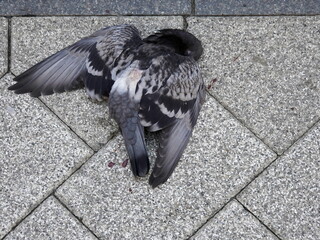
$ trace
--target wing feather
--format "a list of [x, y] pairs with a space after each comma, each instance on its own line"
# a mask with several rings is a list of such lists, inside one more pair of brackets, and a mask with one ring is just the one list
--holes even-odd
[[[31, 96], [36, 97], [43, 95], [48, 95], [57, 92], [70, 91], [78, 88], [84, 85], [89, 88], [88, 91], [94, 91], [92, 97], [99, 100], [104, 96], [109, 94], [106, 89], [110, 90], [113, 83], [110, 73], [113, 64], [116, 59], [133, 39], [139, 41], [140, 37], [137, 29], [131, 25], [117, 25], [119, 26], [106, 27], [79, 41], [49, 57], [37, 64], [15, 78], [16, 83], [7, 89], [14, 90], [16, 94], [30, 93]], [[91, 79], [95, 82], [90, 83]]]
[[[162, 66], [166, 66], [166, 69], [158, 68], [158, 72], [152, 69], [156, 67], [150, 65], [152, 76], [145, 75], [145, 79], [141, 80], [141, 85], [145, 82], [146, 92], [141, 98], [139, 116], [141, 118], [143, 126], [147, 127], [149, 131], [155, 131], [162, 130], [158, 149], [156, 162], [149, 180], [152, 187], [155, 187], [163, 183], [169, 178], [182, 155], [189, 141], [205, 97], [205, 92], [203, 80], [201, 77], [199, 69], [196, 63], [193, 59], [186, 57], [173, 56], [169, 54], [166, 58], [162, 57], [153, 61]], [[179, 64], [172, 63], [173, 60]]]
[[[164, 62], [175, 60], [176, 62], [178, 57], [174, 58], [170, 54], [167, 58], [161, 59], [164, 63], [160, 62], [160, 65], [164, 65], [169, 68], [162, 72], [162, 70], [158, 73], [159, 79], [154, 81], [156, 85], [162, 85], [155, 91], [146, 91], [151, 93], [144, 94], [141, 98], [139, 115], [146, 128], [147, 126], [149, 131], [159, 131], [173, 124], [176, 120], [184, 117], [187, 112], [191, 109], [195, 103], [197, 96], [197, 94], [203, 84], [199, 69], [196, 63], [192, 59], [186, 58], [177, 66], [174, 64], [166, 64]], [[140, 82], [148, 82], [148, 79], [144, 79]], [[144, 78], [150, 78], [147, 74]], [[155, 73], [152, 77], [157, 78]], [[149, 88], [155, 87], [152, 84]], [[156, 67], [151, 65], [151, 69]], [[150, 72], [154, 72], [152, 69]]]
[[76, 43], [68, 47], [45, 59], [18, 76], [14, 79], [17, 83], [9, 87], [9, 90], [14, 90], [16, 94], [29, 93], [34, 97], [37, 97], [41, 95], [52, 94], [53, 92], [57, 92], [73, 90], [73, 86], [78, 86], [79, 84], [73, 82], [81, 80], [79, 78], [84, 72], [86, 70], [83, 64], [90, 52], [90, 46], [94, 44], [102, 36], [91, 38], [90, 37], [83, 39]]
[[189, 141], [192, 134], [193, 129], [195, 125], [202, 105], [205, 97], [205, 92], [204, 88], [201, 88], [197, 96], [195, 103], [191, 109], [185, 114], [184, 118], [177, 120], [173, 125], [169, 127], [164, 129], [161, 134], [160, 141], [158, 149], [156, 162], [149, 180], [150, 185], [154, 188], [163, 183], [170, 177], [177, 164], [183, 153]]

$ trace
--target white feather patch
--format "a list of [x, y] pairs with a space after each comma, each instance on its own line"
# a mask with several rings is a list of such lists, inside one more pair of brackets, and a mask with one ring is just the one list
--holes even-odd
[[144, 119], [140, 119], [140, 122], [143, 127], [148, 127], [152, 125], [152, 123], [150, 122], [148, 122]]
[[88, 73], [89, 73], [94, 76], [103, 76], [103, 71], [101, 71], [95, 70], [87, 58], [86, 61], [86, 66]]
[[165, 106], [164, 104], [159, 104], [161, 105], [158, 104], [161, 111], [161, 112], [171, 118], [174, 116], [175, 116], [174, 110], [172, 111], [168, 111], [168, 110]]
[[101, 101], [103, 100], [100, 95], [96, 94], [95, 94], [94, 90], [90, 90], [90, 91], [86, 88], [87, 95], [92, 99], [94, 100]]

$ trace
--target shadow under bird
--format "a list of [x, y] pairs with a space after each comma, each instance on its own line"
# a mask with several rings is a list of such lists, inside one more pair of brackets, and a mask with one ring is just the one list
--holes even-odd
[[144, 128], [152, 132], [161, 130], [156, 162], [149, 180], [150, 186], [155, 187], [163, 183], [169, 178], [177, 164], [190, 138], [201, 108], [205, 98], [205, 90], [198, 66], [196, 62], [200, 57], [203, 51], [200, 41], [193, 35], [183, 30], [175, 29], [163, 29], [143, 39], [141, 38], [138, 30], [132, 25], [118, 25], [104, 28], [60, 51], [32, 67], [14, 79], [16, 83], [8, 88], [18, 94], [29, 93], [33, 97], [73, 90], [84, 87], [91, 98], [97, 100], [108, 99], [108, 103], [110, 114], [119, 125], [130, 161], [133, 174], [142, 177], [147, 175], [150, 166], [144, 136]]

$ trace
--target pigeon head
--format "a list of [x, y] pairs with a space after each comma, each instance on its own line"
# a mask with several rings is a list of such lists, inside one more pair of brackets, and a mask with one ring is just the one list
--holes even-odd
[[203, 52], [201, 41], [194, 36], [190, 33], [186, 31], [178, 29], [162, 29], [142, 40], [145, 41], [143, 42], [164, 45], [172, 49], [178, 54], [191, 57], [198, 61]]

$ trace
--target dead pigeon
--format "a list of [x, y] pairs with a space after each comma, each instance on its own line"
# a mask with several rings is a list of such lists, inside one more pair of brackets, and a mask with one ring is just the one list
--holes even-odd
[[144, 135], [144, 128], [152, 132], [162, 130], [155, 165], [148, 181], [153, 188], [165, 182], [169, 178], [177, 164], [190, 138], [201, 108], [205, 98], [205, 92], [203, 80], [196, 62], [200, 57], [203, 51], [200, 41], [193, 35], [183, 30], [175, 29], [163, 29], [142, 40], [138, 30], [133, 25], [118, 25], [104, 28], [47, 58], [15, 78], [16, 83], [8, 88], [18, 94], [29, 93], [33, 97], [74, 90], [84, 86], [88, 94], [92, 99], [99, 100], [108, 99], [110, 115], [119, 125], [130, 161], [133, 174], [142, 177], [148, 174], [149, 168], [149, 162]]

